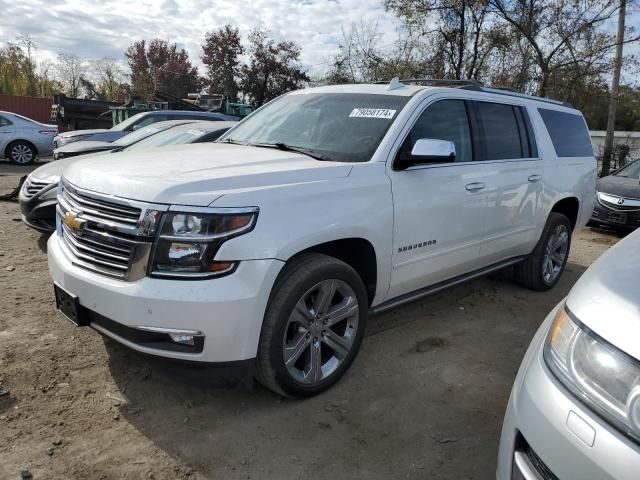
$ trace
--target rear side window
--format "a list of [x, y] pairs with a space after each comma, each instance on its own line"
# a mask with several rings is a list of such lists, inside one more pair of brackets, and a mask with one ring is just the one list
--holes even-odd
[[484, 160], [493, 160], [526, 158], [530, 157], [527, 133], [520, 108], [505, 104], [486, 102], [474, 102], [476, 117], [478, 124], [481, 142], [484, 146]]
[[554, 110], [538, 108], [538, 110], [550, 136], [557, 156], [560, 157], [576, 157], [593, 156], [593, 150], [589, 134], [585, 120], [582, 116]]
[[6, 118], [1, 116], [0, 117], [0, 127], [12, 125], [12, 122]]

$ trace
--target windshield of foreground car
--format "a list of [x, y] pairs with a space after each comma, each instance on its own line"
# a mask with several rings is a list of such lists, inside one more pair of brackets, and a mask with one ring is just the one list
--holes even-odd
[[195, 126], [192, 124], [183, 124], [164, 131], [144, 139], [129, 147], [125, 150], [130, 151], [158, 147], [168, 145], [175, 145], [192, 143], [209, 132], [209, 130]]
[[218, 141], [280, 148], [284, 146], [308, 151], [323, 159], [344, 162], [364, 162], [370, 160], [388, 129], [410, 97], [394, 95], [343, 93], [297, 93], [283, 96], [259, 109]]
[[640, 160], [636, 160], [621, 169], [613, 174], [616, 176], [631, 178], [640, 179]]
[[146, 126], [130, 133], [111, 143], [117, 147], [127, 147], [150, 136], [151, 136], [176, 125], [170, 124], [165, 124], [158, 122]]

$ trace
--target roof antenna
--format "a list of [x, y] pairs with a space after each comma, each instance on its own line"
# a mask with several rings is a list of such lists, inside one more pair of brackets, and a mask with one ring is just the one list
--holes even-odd
[[387, 90], [389, 91], [404, 87], [404, 84], [400, 82], [399, 77], [394, 77], [389, 83]]

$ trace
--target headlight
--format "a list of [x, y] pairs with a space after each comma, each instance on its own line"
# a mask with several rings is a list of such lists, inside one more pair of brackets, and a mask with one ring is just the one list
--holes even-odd
[[573, 393], [610, 423], [636, 440], [640, 440], [640, 362], [615, 347], [581, 324], [563, 307], [558, 312], [547, 338], [544, 350], [545, 362], [558, 379]]
[[88, 137], [90, 135], [76, 135], [78, 136], [63, 137], [59, 137], [58, 141], [58, 145], [64, 145], [82, 140]]
[[168, 212], [163, 217], [150, 272], [152, 276], [180, 278], [209, 278], [229, 274], [235, 270], [238, 262], [228, 261], [214, 261], [214, 257], [222, 244], [231, 238], [248, 233], [254, 228], [258, 213], [258, 208], [248, 208], [246, 209], [232, 209], [227, 213], [221, 209], [221, 213]]

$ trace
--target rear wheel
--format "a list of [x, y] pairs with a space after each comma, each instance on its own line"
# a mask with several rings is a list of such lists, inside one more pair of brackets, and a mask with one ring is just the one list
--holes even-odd
[[37, 153], [35, 148], [29, 143], [25, 141], [15, 141], [8, 146], [7, 151], [7, 156], [12, 163], [20, 165], [27, 165], [32, 163], [36, 158]]
[[542, 234], [532, 253], [520, 264], [515, 267], [515, 277], [517, 282], [528, 288], [539, 291], [544, 291], [553, 287], [559, 280], [565, 268], [570, 249], [571, 239], [571, 223], [565, 215], [553, 211], [548, 218]]
[[288, 397], [305, 397], [317, 394], [332, 386], [347, 370], [358, 352], [363, 338], [368, 309], [367, 294], [361, 278], [349, 265], [335, 258], [318, 254], [306, 254], [299, 257], [286, 267], [274, 288], [264, 320], [261, 335], [256, 368], [258, 380], [271, 390]]

